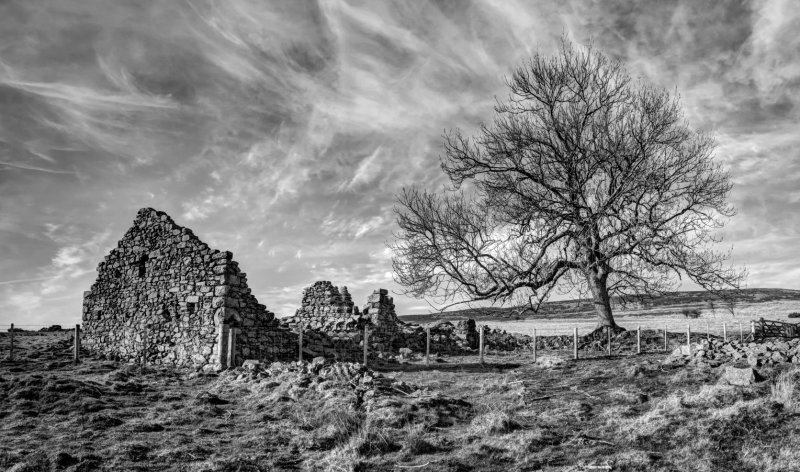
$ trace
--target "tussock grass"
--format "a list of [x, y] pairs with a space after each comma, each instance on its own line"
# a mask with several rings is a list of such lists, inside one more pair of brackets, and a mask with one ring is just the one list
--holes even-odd
[[796, 382], [795, 378], [799, 372], [797, 368], [792, 369], [792, 370], [781, 373], [775, 382], [771, 386], [771, 396], [772, 400], [784, 406], [784, 409], [790, 412], [795, 412], [798, 410], [798, 406], [794, 400], [794, 395]]
[[666, 397], [659, 400], [654, 404], [652, 408], [640, 415], [632, 418], [621, 418], [616, 422], [617, 432], [618, 435], [631, 441], [635, 441], [641, 438], [651, 437], [661, 430], [665, 429], [676, 417], [678, 417], [684, 408], [681, 395], [676, 393], [672, 393]]
[[519, 428], [520, 425], [509, 412], [501, 410], [496, 410], [484, 413], [477, 416], [473, 419], [470, 425], [470, 431], [472, 435], [481, 436], [503, 434], [507, 433]]
[[414, 456], [433, 452], [437, 449], [429, 442], [425, 438], [428, 430], [424, 424], [408, 424], [403, 431], [401, 443], [402, 451], [406, 457]]

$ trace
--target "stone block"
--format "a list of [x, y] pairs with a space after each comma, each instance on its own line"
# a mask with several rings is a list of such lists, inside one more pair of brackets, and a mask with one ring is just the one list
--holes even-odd
[[756, 382], [758, 378], [757, 373], [752, 367], [744, 367], [726, 366], [718, 382], [739, 386], [747, 386]]

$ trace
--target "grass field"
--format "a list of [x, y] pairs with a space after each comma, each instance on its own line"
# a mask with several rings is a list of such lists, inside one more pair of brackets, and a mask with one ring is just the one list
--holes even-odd
[[[688, 326], [692, 331], [706, 333], [706, 324], [711, 334], [722, 335], [724, 323], [728, 335], [738, 335], [740, 323], [746, 334], [750, 329], [750, 321], [762, 318], [781, 321], [800, 322], [800, 319], [791, 319], [787, 316], [793, 312], [800, 312], [800, 300], [781, 300], [777, 301], [742, 303], [731, 312], [723, 309], [698, 308], [699, 314], [698, 318], [688, 318], [682, 314], [682, 308], [676, 308], [668, 312], [661, 308], [649, 310], [635, 310], [621, 311], [614, 317], [619, 325], [627, 329], [636, 329], [637, 325], [644, 329], [654, 329], [663, 330], [665, 325], [670, 332], [685, 332]], [[596, 328], [597, 324], [591, 317], [575, 319], [552, 318], [544, 317], [521, 320], [490, 319], [479, 323], [511, 332], [530, 334], [534, 328], [543, 335], [567, 334], [572, 333], [574, 327], [578, 327], [579, 333], [584, 334]]]
[[288, 364], [274, 365], [268, 373], [250, 373], [242, 369], [208, 377], [191, 371], [90, 360], [74, 366], [69, 360], [69, 338], [62, 334], [17, 337], [23, 348], [17, 362], [0, 362], [0, 469], [16, 471], [89, 470], [173, 471], [372, 470], [484, 471], [499, 470], [587, 471], [592, 470], [636, 471], [719, 470], [756, 471], [800, 470], [796, 452], [800, 446], [797, 386], [800, 371], [789, 367], [761, 370], [764, 380], [747, 388], [718, 384], [718, 369], [678, 367], [663, 364], [664, 353], [533, 364], [529, 353], [487, 356], [485, 367], [475, 357], [443, 358], [427, 367], [419, 359], [406, 364], [391, 364], [370, 372], [351, 365], [314, 373]]

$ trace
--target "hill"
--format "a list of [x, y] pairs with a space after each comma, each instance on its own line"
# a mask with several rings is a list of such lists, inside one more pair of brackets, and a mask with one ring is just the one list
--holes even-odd
[[[456, 319], [472, 318], [482, 321], [501, 321], [549, 318], [562, 319], [591, 319], [596, 316], [590, 299], [573, 299], [561, 301], [553, 301], [544, 303], [537, 312], [521, 307], [482, 307], [448, 311], [428, 314], [399, 316], [405, 322], [424, 323], [447, 319], [451, 320]], [[665, 315], [677, 313], [683, 310], [716, 308], [725, 310], [730, 305], [713, 294], [703, 291], [676, 291], [657, 296], [623, 300], [616, 298], [611, 302], [616, 314], [633, 315], [644, 313], [651, 315]], [[800, 290], [768, 288], [743, 289], [736, 297], [736, 306], [747, 305], [789, 300], [800, 301]]]

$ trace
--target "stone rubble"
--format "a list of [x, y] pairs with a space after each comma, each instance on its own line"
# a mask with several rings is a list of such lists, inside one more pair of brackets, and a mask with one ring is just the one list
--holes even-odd
[[667, 361], [671, 363], [680, 363], [703, 364], [715, 367], [729, 363], [746, 364], [753, 368], [789, 363], [800, 364], [800, 338], [785, 339], [772, 339], [761, 342], [741, 342], [733, 339], [726, 341], [712, 337], [710, 341], [706, 340], [692, 344], [691, 355], [687, 345], [680, 346], [672, 352]]

